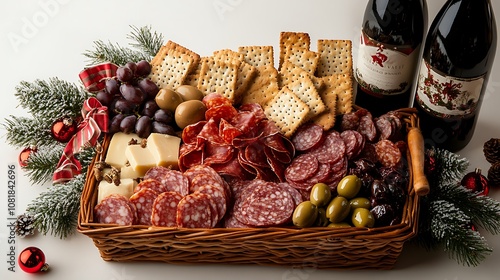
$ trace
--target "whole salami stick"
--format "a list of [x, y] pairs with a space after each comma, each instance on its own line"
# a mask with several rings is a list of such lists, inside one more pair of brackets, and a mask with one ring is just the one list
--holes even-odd
[[412, 168], [414, 188], [418, 196], [423, 196], [428, 194], [430, 190], [429, 183], [424, 172], [424, 163], [425, 159], [424, 150], [424, 143], [423, 136], [419, 128], [413, 127], [409, 129], [407, 134], [408, 142], [408, 146], [410, 151]]

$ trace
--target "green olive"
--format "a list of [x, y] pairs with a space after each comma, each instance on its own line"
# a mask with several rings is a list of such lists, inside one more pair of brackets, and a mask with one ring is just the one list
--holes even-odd
[[170, 89], [160, 89], [155, 98], [155, 100], [158, 106], [162, 109], [174, 112], [179, 104], [183, 102], [181, 95], [180, 95], [176, 92]]
[[317, 183], [312, 187], [310, 195], [310, 200], [312, 203], [318, 207], [321, 207], [325, 206], [330, 202], [331, 198], [331, 191], [329, 186], [323, 183]]
[[292, 220], [294, 225], [300, 227], [309, 227], [313, 225], [318, 215], [318, 208], [313, 204], [309, 201], [303, 201], [296, 207], [293, 213]]
[[176, 88], [176, 92], [182, 97], [184, 101], [191, 100], [201, 100], [204, 96], [202, 92], [197, 88], [193, 86], [189, 85], [181, 85]]
[[373, 215], [368, 209], [364, 208], [356, 208], [358, 209], [354, 209], [352, 216], [352, 222], [355, 227], [373, 227], [375, 223], [375, 220]]
[[330, 222], [337, 223], [343, 221], [348, 215], [350, 211], [350, 206], [348, 201], [345, 197], [339, 196], [338, 196], [331, 200], [326, 210], [326, 216], [329, 218]]
[[205, 119], [206, 106], [204, 105], [202, 101], [198, 100], [190, 100], [182, 102], [178, 105], [175, 111], [174, 115], [176, 124], [182, 129], [189, 125]]
[[329, 223], [329, 221], [327, 217], [326, 216], [326, 210], [323, 208], [318, 208], [318, 215], [315, 224], [316, 226], [323, 227], [327, 226]]
[[369, 209], [371, 205], [369, 199], [364, 197], [357, 197], [355, 198], [354, 198], [349, 201], [352, 210], [353, 209], [360, 208], [364, 208]]
[[337, 187], [338, 196], [339, 195], [349, 199], [355, 198], [358, 193], [361, 187], [362, 182], [361, 181], [356, 175], [347, 175], [340, 181]]
[[338, 223], [329, 223], [327, 227], [338, 228], [346, 228], [351, 227], [351, 225], [345, 222], [342, 222]]

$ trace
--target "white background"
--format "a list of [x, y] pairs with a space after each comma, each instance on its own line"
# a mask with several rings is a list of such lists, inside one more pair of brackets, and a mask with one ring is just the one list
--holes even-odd
[[[234, 49], [243, 45], [273, 45], [277, 51], [280, 31], [301, 31], [310, 33], [312, 44], [311, 49], [315, 50], [317, 39], [353, 39], [355, 54], [363, 14], [367, 0], [273, 1], [268, 0], [144, 1], [9, 0], [0, 2], [0, 93], [0, 121], [8, 116], [25, 114], [21, 108], [16, 108], [17, 102], [14, 96], [14, 88], [22, 80], [30, 81], [57, 77], [72, 82], [78, 82], [78, 74], [86, 64], [83, 52], [92, 47], [92, 41], [100, 39], [126, 44], [126, 35], [130, 30], [129, 25], [140, 26], [150, 25], [168, 39], [175, 41], [203, 55], [210, 55], [212, 51], [224, 48]], [[44, 251], [51, 268], [49, 273], [36, 275], [37, 279], [94, 279], [117, 280], [150, 279], [339, 279], [434, 279], [438, 280], [481, 279], [497, 279], [500, 274], [500, 236], [485, 235], [494, 251], [486, 260], [477, 267], [472, 268], [459, 265], [442, 252], [429, 252], [411, 245], [406, 246], [395, 268], [390, 271], [339, 271], [293, 270], [288, 267], [270, 267], [223, 265], [174, 265], [147, 262], [131, 263], [106, 262], [101, 259], [97, 249], [89, 238], [80, 234], [76, 234], [63, 241], [56, 237], [38, 235], [30, 238], [16, 239], [17, 254], [29, 245], [38, 246]], [[459, 154], [470, 160], [472, 170], [476, 167], [483, 169], [485, 173], [489, 166], [482, 153], [482, 143], [493, 137], [500, 137], [498, 118], [498, 106], [500, 102], [500, 57], [495, 63], [475, 134], [470, 144]], [[35, 275], [25, 273], [17, 267], [15, 273], [7, 271], [8, 231], [6, 219], [7, 211], [7, 164], [16, 163], [20, 151], [5, 144], [5, 131], [1, 130], [0, 168], [0, 279], [34, 279]], [[27, 204], [49, 186], [45, 185], [31, 185], [18, 168], [17, 214], [24, 213]], [[429, 18], [433, 18], [445, 0], [428, 0]], [[496, 15], [500, 15], [500, 1], [492, 0]], [[500, 199], [500, 190], [492, 190], [491, 196]], [[8, 39], [18, 35], [23, 41], [15, 43]]]

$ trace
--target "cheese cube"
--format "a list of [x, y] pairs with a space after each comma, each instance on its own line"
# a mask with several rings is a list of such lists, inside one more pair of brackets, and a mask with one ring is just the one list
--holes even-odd
[[136, 139], [139, 143], [142, 139], [136, 134], [127, 134], [120, 132], [115, 133], [110, 141], [108, 149], [105, 160], [105, 162], [116, 168], [120, 169], [122, 167], [127, 163], [127, 159], [124, 152], [127, 146], [129, 146], [129, 142], [133, 139]]
[[155, 160], [157, 166], [163, 166], [168, 167], [172, 169], [178, 169], [178, 162], [179, 150], [181, 139], [178, 137], [165, 134], [151, 133], [147, 140], [147, 147], [151, 153]]
[[141, 176], [138, 177], [143, 177], [146, 172], [151, 168], [156, 166], [156, 162], [153, 156], [148, 148], [144, 148], [139, 145], [128, 145], [125, 150], [125, 155], [130, 165], [133, 169], [135, 171]]
[[136, 179], [141, 177], [141, 174], [135, 170], [134, 169], [131, 165], [126, 165], [128, 166], [123, 166], [120, 171], [120, 178], [123, 178]]
[[121, 179], [120, 181], [120, 185], [117, 186], [113, 183], [108, 183], [107, 181], [103, 180], [99, 182], [98, 189], [98, 203], [104, 198], [112, 194], [120, 194], [128, 198], [132, 195], [137, 184], [135, 180], [131, 179]]

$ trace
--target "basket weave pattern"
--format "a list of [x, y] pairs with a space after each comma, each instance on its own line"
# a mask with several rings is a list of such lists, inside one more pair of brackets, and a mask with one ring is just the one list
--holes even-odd
[[[316, 227], [306, 228], [284, 227], [254, 228], [225, 228], [203, 229], [152, 227], [136, 225], [132, 226], [121, 226], [93, 223], [93, 210], [97, 202], [97, 184], [92, 167], [90, 165], [81, 199], [81, 206], [78, 218], [78, 231], [92, 238], [104, 261], [155, 261], [179, 264], [200, 263], [276, 265], [298, 267], [311, 267], [321, 269], [392, 269], [402, 250], [403, 244], [416, 234], [417, 228], [419, 199], [413, 188], [413, 179], [410, 173], [407, 199], [403, 211], [402, 222], [396, 225], [376, 228], [336, 228]], [[412, 110], [401, 110], [408, 128], [418, 126], [418, 119]], [[97, 155], [92, 165], [105, 153], [109, 144], [110, 136], [105, 136], [102, 153]]]

